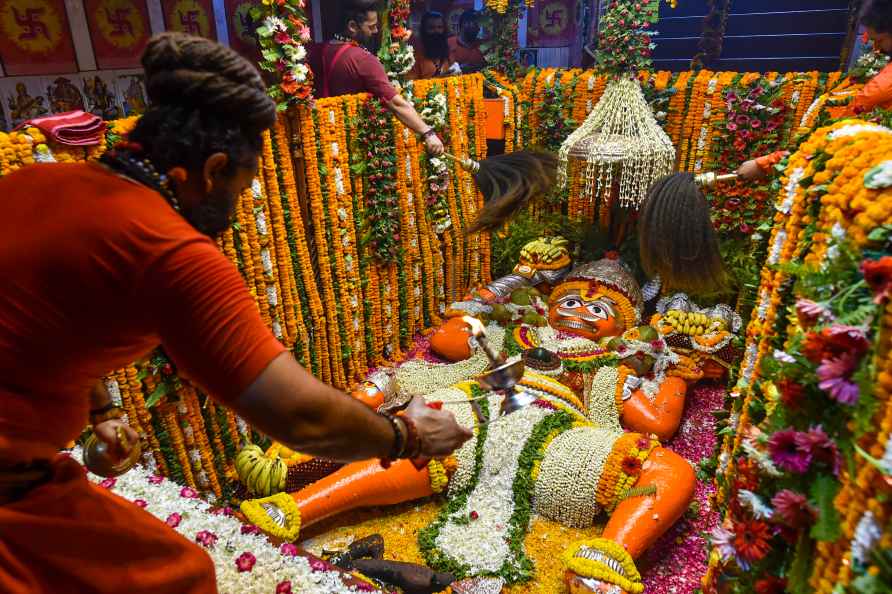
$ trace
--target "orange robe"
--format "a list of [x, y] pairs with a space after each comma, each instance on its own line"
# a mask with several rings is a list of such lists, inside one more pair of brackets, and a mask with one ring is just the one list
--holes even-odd
[[845, 115], [852, 116], [857, 116], [858, 114], [871, 111], [876, 108], [882, 108], [887, 109], [892, 107], [892, 62], [885, 67], [865, 85], [858, 93], [850, 104]]
[[[284, 348], [263, 324], [255, 303], [238, 272], [210, 239], [198, 232], [157, 193], [114, 174], [95, 164], [34, 165], [0, 179], [0, 274], [5, 288], [0, 293], [0, 472], [16, 464], [53, 459], [64, 445], [77, 437], [88, 422], [89, 391], [102, 376], [137, 359], [161, 343], [181, 372], [224, 403], [240, 395]], [[211, 562], [201, 548], [189, 542], [139, 508], [89, 484], [77, 463], [63, 457], [54, 461], [52, 479], [11, 504], [0, 505], [0, 592], [150, 592], [157, 594], [216, 592]]]

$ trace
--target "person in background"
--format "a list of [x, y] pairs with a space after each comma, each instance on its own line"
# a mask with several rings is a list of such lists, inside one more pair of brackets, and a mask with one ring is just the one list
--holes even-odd
[[374, 96], [406, 126], [422, 138], [428, 153], [435, 156], [443, 153], [445, 147], [433, 128], [425, 124], [410, 102], [403, 98], [390, 82], [383, 66], [375, 54], [378, 45], [379, 25], [375, 0], [344, 0], [341, 6], [341, 32], [328, 42], [312, 46], [308, 54], [308, 63], [314, 74], [315, 96], [319, 98], [367, 92]]
[[413, 80], [425, 79], [460, 73], [457, 66], [450, 61], [450, 54], [446, 19], [440, 12], [427, 12], [422, 17], [420, 25], [420, 35], [414, 40], [415, 58], [415, 63], [407, 77]]
[[477, 12], [469, 9], [463, 12], [460, 16], [458, 23], [459, 30], [457, 35], [449, 37], [448, 41], [449, 49], [449, 63], [458, 63], [462, 73], [469, 73], [478, 71], [485, 66], [485, 59], [480, 49], [481, 42], [479, 38], [480, 34], [480, 26]]
[[276, 107], [256, 69], [236, 52], [209, 39], [168, 32], [149, 41], [142, 59], [150, 107], [124, 142], [114, 146], [97, 162], [36, 164], [0, 178], [0, 265], [4, 288], [0, 295], [0, 592], [7, 594], [90, 592], [141, 594], [213, 594], [217, 591], [212, 560], [204, 550], [137, 506], [88, 481], [82, 465], [59, 452], [89, 425], [107, 446], [112, 466], [124, 460], [138, 437], [99, 380], [162, 346], [181, 374], [265, 434], [295, 450], [338, 461], [446, 456], [472, 436], [447, 412], [429, 408], [417, 399], [399, 416], [383, 414], [314, 378], [270, 332], [235, 265], [218, 248], [215, 240], [229, 228], [237, 199], [256, 177], [264, 132], [276, 122]]
[[[877, 108], [892, 109], [892, 61], [862, 87], [848, 105], [827, 109], [833, 118], [857, 117], [861, 114], [869, 112]], [[892, 0], [868, 0], [861, 11], [861, 23], [864, 27], [867, 36], [877, 50], [892, 58]], [[736, 172], [745, 180], [758, 180], [769, 175], [773, 167], [788, 153], [784, 151], [777, 152], [744, 162]], [[847, 80], [841, 86], [849, 84]]]

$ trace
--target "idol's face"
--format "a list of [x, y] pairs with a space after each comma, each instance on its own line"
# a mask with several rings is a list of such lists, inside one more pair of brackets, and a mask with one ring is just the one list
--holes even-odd
[[556, 299], [551, 305], [549, 311], [549, 323], [551, 327], [562, 332], [575, 335], [597, 341], [601, 339], [621, 335], [624, 329], [623, 325], [617, 314], [616, 304], [606, 296], [595, 295], [591, 298], [587, 298], [576, 291], [572, 291]]

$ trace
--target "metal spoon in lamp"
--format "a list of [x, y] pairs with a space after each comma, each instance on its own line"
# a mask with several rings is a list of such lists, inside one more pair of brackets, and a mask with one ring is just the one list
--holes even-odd
[[[502, 417], [517, 411], [533, 403], [536, 397], [521, 389], [517, 389], [517, 384], [523, 376], [525, 368], [523, 361], [508, 362], [505, 357], [494, 352], [486, 337], [485, 327], [480, 320], [469, 316], [465, 316], [461, 319], [469, 325], [472, 335], [491, 363], [489, 369], [474, 379], [485, 389], [491, 392], [500, 392], [503, 396], [498, 418], [478, 423], [484, 425], [495, 421]], [[489, 395], [484, 395], [464, 400], [438, 401], [442, 404], [467, 402], [485, 399]]]

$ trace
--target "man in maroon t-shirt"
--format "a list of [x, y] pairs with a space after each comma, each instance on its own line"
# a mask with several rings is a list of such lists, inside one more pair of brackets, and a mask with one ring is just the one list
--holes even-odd
[[410, 103], [402, 97], [390, 83], [382, 64], [369, 49], [378, 35], [378, 14], [375, 7], [376, 0], [342, 0], [342, 32], [331, 41], [311, 47], [308, 60], [314, 74], [316, 96], [320, 98], [349, 94], [367, 92], [378, 98], [402, 123], [422, 137], [428, 154], [437, 155], [444, 153], [444, 146], [434, 130], [424, 122]]

